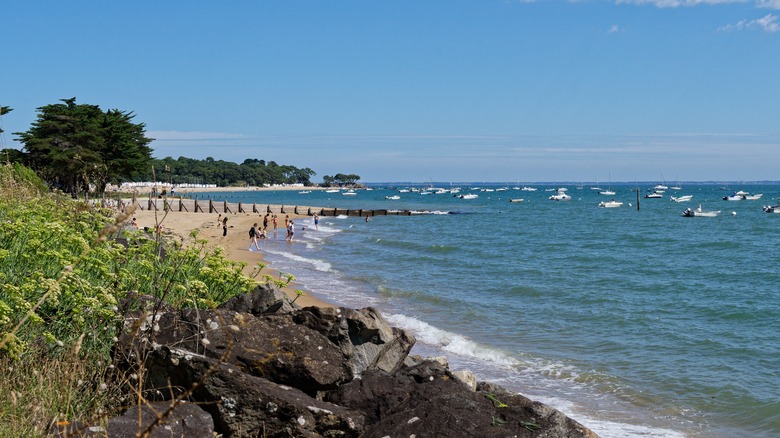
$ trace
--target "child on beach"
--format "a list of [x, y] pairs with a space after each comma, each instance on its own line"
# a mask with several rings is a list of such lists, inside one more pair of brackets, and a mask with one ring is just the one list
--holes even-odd
[[294, 222], [290, 220], [287, 226], [287, 236], [286, 240], [292, 242], [294, 237], [295, 230], [294, 229]]
[[226, 237], [227, 233], [227, 225], [228, 217], [225, 217], [222, 222], [223, 234], [223, 238]]

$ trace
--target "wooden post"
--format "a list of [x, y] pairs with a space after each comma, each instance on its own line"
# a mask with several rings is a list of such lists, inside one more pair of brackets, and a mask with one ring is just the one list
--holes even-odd
[[209, 199], [209, 213], [211, 213], [216, 210], [213, 205], [213, 200], [211, 199]]
[[245, 213], [244, 208], [243, 210], [242, 204], [240, 201], [238, 204], [238, 212], [241, 213]]
[[294, 214], [297, 215], [298, 215], [298, 206], [295, 206], [294, 209]]
[[640, 191], [638, 187], [636, 188], [637, 200], [637, 211], [641, 210], [640, 209]]
[[224, 212], [226, 213], [230, 212], [231, 213], [233, 212], [229, 209], [227, 201], [225, 199], [224, 204]]
[[253, 203], [252, 208], [252, 213], [259, 213], [259, 211], [258, 211], [255, 203]]

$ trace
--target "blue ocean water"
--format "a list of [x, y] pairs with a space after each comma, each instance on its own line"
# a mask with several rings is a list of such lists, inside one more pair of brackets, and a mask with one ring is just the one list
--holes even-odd
[[[478, 193], [477, 199], [461, 199], [449, 194], [398, 193], [397, 188], [375, 188], [349, 197], [317, 191], [302, 195], [295, 191], [210, 193], [219, 201], [364, 209], [408, 209], [435, 214], [373, 217], [369, 223], [358, 217], [323, 217], [317, 231], [311, 218], [298, 225], [295, 243], [287, 243], [281, 235], [264, 242], [268, 260], [276, 269], [294, 274], [303, 288], [328, 301], [351, 307], [376, 306], [392, 324], [411, 331], [418, 341], [413, 354], [447, 356], [453, 369], [470, 369], [482, 380], [489, 380], [556, 407], [604, 437], [688, 437], [780, 436], [780, 255], [778, 251], [780, 215], [763, 213], [762, 205], [776, 205], [780, 184], [730, 184], [730, 191], [716, 185], [686, 183], [680, 191], [667, 191], [662, 199], [638, 199], [632, 185], [611, 185], [617, 195], [606, 197], [587, 187], [566, 186], [573, 199], [566, 203], [547, 199], [559, 185], [537, 185], [538, 191], [481, 191], [464, 184], [460, 193]], [[765, 194], [761, 200], [723, 201], [733, 189]], [[705, 210], [721, 210], [719, 217], [682, 217], [682, 210], [700, 205]], [[613, 198], [624, 203], [620, 208], [599, 208], [597, 203]], [[694, 195], [689, 203], [670, 202], [669, 196]], [[523, 202], [508, 203], [509, 198], [524, 198]], [[399, 195], [400, 200], [386, 200], [388, 195]]]

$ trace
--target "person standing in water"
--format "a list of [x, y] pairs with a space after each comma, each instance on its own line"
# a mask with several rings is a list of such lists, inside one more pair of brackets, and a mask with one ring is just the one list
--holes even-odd
[[314, 215], [314, 219], [315, 229], [318, 230], [319, 216], [316, 212]]
[[286, 240], [289, 240], [291, 243], [293, 240], [295, 231], [294, 226], [294, 221], [289, 221], [287, 228], [287, 236]]

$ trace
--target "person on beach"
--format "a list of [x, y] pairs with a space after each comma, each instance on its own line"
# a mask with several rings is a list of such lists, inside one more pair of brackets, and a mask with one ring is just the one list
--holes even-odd
[[294, 237], [295, 230], [294, 229], [294, 221], [289, 221], [287, 227], [287, 236], [286, 240], [292, 242]]
[[217, 226], [221, 226], [222, 224], [222, 216], [220, 213], [217, 220]]
[[285, 227], [288, 228], [289, 226], [290, 218], [289, 220], [289, 215], [286, 215], [285, 220]]
[[225, 217], [222, 222], [223, 234], [223, 238], [226, 237], [227, 233], [227, 223], [228, 219], [229, 218]]
[[274, 232], [276, 232], [278, 228], [278, 222], [277, 215], [274, 214], [272, 220], [273, 224]]
[[263, 219], [263, 230], [267, 229], [268, 225], [269, 216], [269, 212], [268, 214], [267, 212]]
[[256, 250], [260, 251], [259, 245], [257, 239], [258, 238], [257, 223], [254, 223], [250, 230], [249, 229], [250, 245], [249, 250], [253, 252], [253, 246]]
[[314, 215], [314, 219], [315, 229], [318, 230], [319, 216], [316, 212]]

